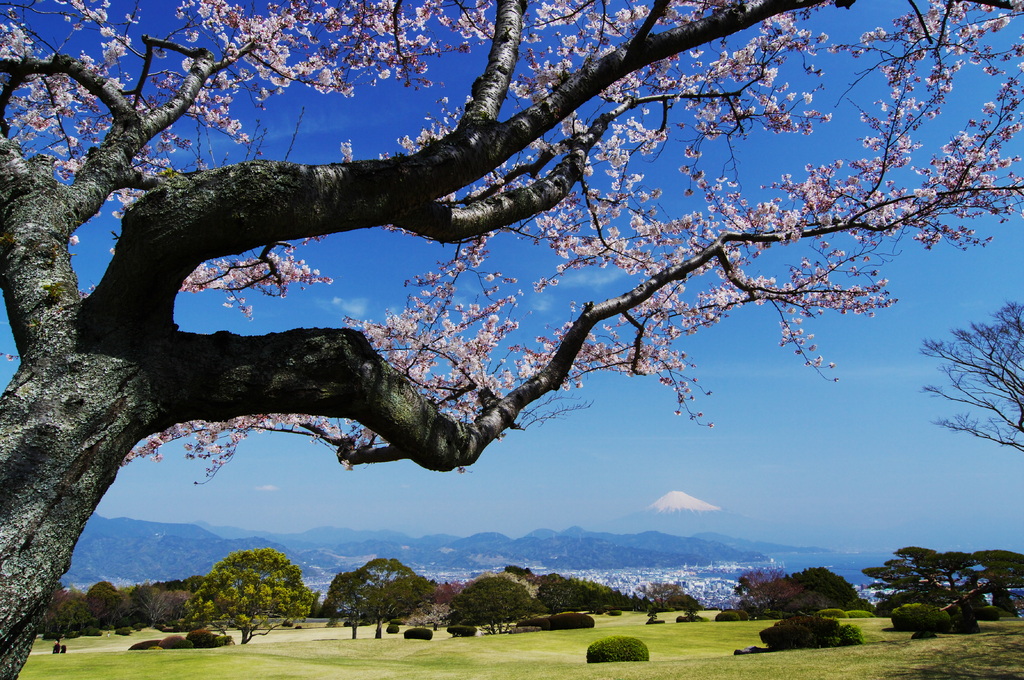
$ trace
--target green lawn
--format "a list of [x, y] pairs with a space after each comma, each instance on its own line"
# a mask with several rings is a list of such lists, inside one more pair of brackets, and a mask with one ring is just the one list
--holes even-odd
[[[732, 650], [760, 643], [758, 633], [768, 622], [750, 622], [643, 625], [643, 614], [627, 614], [621, 617], [598, 616], [596, 629], [459, 639], [439, 632], [432, 641], [405, 640], [398, 634], [383, 640], [350, 640], [348, 628], [308, 628], [276, 631], [247, 645], [208, 650], [124, 652], [134, 642], [163, 636], [149, 629], [127, 637], [79, 638], [68, 641], [68, 655], [49, 654], [52, 643], [39, 641], [20, 678], [24, 679], [103, 680], [126, 677], [195, 680], [202, 678], [236, 680], [343, 677], [347, 680], [437, 679], [442, 680], [676, 680], [773, 678], [796, 680], [876, 678], [1024, 678], [1024, 621], [1014, 620], [983, 624], [983, 633], [972, 636], [941, 636], [932, 640], [910, 641], [910, 634], [888, 631], [889, 619], [850, 619], [864, 630], [868, 644], [856, 647], [735, 656]], [[650, 663], [585, 664], [585, 650], [592, 640], [612, 634], [625, 634], [644, 639], [651, 651]], [[361, 628], [361, 637], [371, 637], [373, 628]]]

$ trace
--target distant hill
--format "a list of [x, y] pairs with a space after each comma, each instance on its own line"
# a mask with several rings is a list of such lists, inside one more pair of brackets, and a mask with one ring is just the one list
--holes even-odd
[[804, 549], [743, 541], [720, 535], [688, 538], [654, 531], [632, 534], [591, 532], [576, 526], [560, 532], [542, 528], [515, 540], [501, 533], [480, 533], [467, 537], [436, 535], [415, 538], [392, 531], [375, 532], [323, 527], [296, 534], [278, 534], [207, 525], [158, 523], [123, 518], [109, 519], [93, 515], [76, 548], [65, 584], [87, 585], [100, 580], [125, 583], [175, 579], [208, 572], [212, 565], [234, 550], [274, 547], [302, 566], [308, 582], [325, 583], [337, 572], [353, 569], [376, 557], [396, 558], [415, 569], [425, 571], [455, 570], [482, 571], [516, 564], [542, 571], [697, 566], [729, 562], [752, 563], [767, 562], [766, 552], [796, 552]]
[[798, 547], [760, 541], [753, 541], [736, 538], [713, 532], [695, 533], [693, 538], [699, 538], [710, 541], [717, 542], [739, 549], [749, 550], [772, 554], [783, 554], [787, 553], [794, 554], [829, 553], [830, 549], [818, 547]]
[[261, 538], [224, 539], [194, 524], [155, 523], [125, 518], [108, 519], [94, 514], [90, 519], [74, 551], [71, 568], [61, 580], [67, 585], [91, 584], [105, 579], [114, 583], [137, 583], [185, 578], [190, 575], [207, 573], [214, 564], [232, 551], [262, 547], [272, 547], [285, 551], [284, 546]]

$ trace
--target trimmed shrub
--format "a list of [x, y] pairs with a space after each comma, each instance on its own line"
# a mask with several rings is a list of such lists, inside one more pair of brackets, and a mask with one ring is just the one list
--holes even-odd
[[42, 640], [60, 640], [63, 636], [60, 632], [47, 631], [42, 634]]
[[74, 639], [80, 637], [81, 632], [77, 630], [73, 631], [69, 631], [62, 636], [66, 639]]
[[851, 646], [864, 644], [864, 636], [862, 631], [858, 626], [851, 624], [840, 624], [838, 632], [838, 646]]
[[161, 640], [146, 640], [148, 641], [139, 642], [132, 645], [127, 649], [130, 651], [143, 650], [147, 650], [154, 647], [159, 647]]
[[537, 627], [542, 630], [547, 631], [552, 629], [552, 624], [549, 617], [535, 617], [518, 622], [516, 627]]
[[608, 610], [607, 615], [612, 616], [622, 616], [622, 612], [623, 611], [614, 609], [609, 611]]
[[509, 630], [509, 634], [518, 634], [540, 632], [543, 630], [536, 626], [517, 626]]
[[124, 627], [120, 627], [115, 630], [115, 633], [118, 635], [127, 636], [133, 633], [134, 631], [130, 626], [126, 626]]
[[140, 631], [146, 628], [146, 624], [141, 622], [137, 622], [132, 625], [132, 628], [136, 631]]
[[565, 612], [548, 617], [551, 630], [562, 630], [591, 628], [595, 627], [595, 622], [594, 618], [586, 614], [574, 612]]
[[846, 614], [848, 618], [874, 618], [874, 614], [872, 612], [865, 610], [847, 610]]
[[715, 617], [715, 622], [732, 622], [741, 620], [740, 613], [734, 610], [725, 610], [718, 613]]
[[216, 637], [216, 647], [230, 646], [235, 644], [232, 636], [228, 635], [221, 635]]
[[588, 663], [643, 661], [649, 661], [649, 651], [645, 643], [637, 638], [625, 636], [611, 636], [597, 640], [588, 647], [586, 657]]
[[800, 625], [810, 630], [814, 639], [812, 646], [820, 648], [834, 647], [839, 646], [839, 624], [836, 619], [830, 618], [803, 616], [796, 616], [781, 621], [775, 626]]
[[[864, 643], [860, 628], [847, 624], [840, 626], [837, 619], [824, 617], [795, 616], [778, 622], [773, 627], [759, 632], [763, 642], [773, 649], [821, 648]], [[853, 629], [844, 632], [843, 628]]]
[[203, 629], [199, 629], [189, 632], [186, 636], [186, 640], [190, 641], [195, 648], [208, 649], [217, 647], [217, 635], [209, 630]]
[[814, 647], [814, 636], [808, 628], [798, 624], [782, 625], [777, 624], [759, 632], [760, 640], [773, 650], [784, 650]]
[[88, 627], [83, 631], [83, 635], [96, 637], [97, 636], [102, 636], [102, 631], [97, 627]]
[[975, 616], [978, 621], [997, 621], [1002, 617], [1009, 617], [1010, 614], [997, 606], [989, 605], [990, 606], [979, 607], [974, 609]]
[[454, 637], [475, 637], [477, 633], [477, 629], [475, 626], [467, 625], [452, 625], [446, 629], [448, 633]]
[[181, 636], [177, 635], [173, 635], [164, 638], [157, 643], [164, 649], [189, 649], [194, 647], [193, 643]]
[[817, 616], [821, 617], [838, 619], [841, 618], [848, 618], [846, 611], [836, 608], [826, 608], [828, 609], [823, 609], [817, 612]]
[[665, 622], [666, 621], [660, 619], [654, 618], [653, 617], [648, 619], [645, 623], [645, 625], [660, 624], [664, 624]]
[[932, 605], [915, 603], [900, 606], [891, 612], [891, 620], [894, 628], [898, 631], [929, 631], [945, 633], [951, 629], [952, 621], [949, 614]]
[[413, 627], [415, 628], [410, 628], [404, 631], [404, 638], [408, 639], [432, 640], [433, 632], [430, 628], [420, 627]]
[[391, 634], [397, 634], [400, 630], [400, 626], [396, 624], [390, 623], [386, 628], [386, 633]]
[[399, 626], [403, 623], [402, 619], [398, 618], [394, 618], [390, 620], [389, 621], [389, 625], [395, 625]]

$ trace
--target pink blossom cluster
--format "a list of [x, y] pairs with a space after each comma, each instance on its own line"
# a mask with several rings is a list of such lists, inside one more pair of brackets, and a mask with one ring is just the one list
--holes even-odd
[[[1019, 2], [918, 2], [900, 6], [891, 22], [857, 36], [833, 37], [808, 27], [834, 3], [704, 0], [644, 3], [541, 0], [524, 4], [517, 62], [507, 69], [507, 93], [481, 126], [551, 117], [549, 124], [456, 190], [442, 190], [431, 205], [452, 212], [502, 198], [518, 199], [546, 180], [569, 178], [574, 189], [537, 213], [460, 238], [456, 255], [417, 279], [407, 305], [380, 320], [348, 319], [392, 365], [444, 413], [467, 422], [555, 365], [586, 328], [560, 386], [571, 390], [596, 370], [654, 376], [677, 393], [681, 412], [703, 421], [690, 402], [701, 392], [685, 339], [746, 304], [774, 306], [780, 317], [781, 341], [814, 370], [830, 367], [803, 321], [827, 311], [868, 315], [893, 303], [882, 268], [892, 241], [904, 235], [928, 248], [945, 241], [961, 248], [986, 242], [971, 225], [979, 218], [1020, 216], [1024, 183], [1017, 173], [1024, 40], [1010, 32], [1022, 9]], [[435, 58], [493, 43], [494, 65], [514, 28], [495, 19], [510, 3], [377, 0], [350, 4], [311, 0], [270, 3], [265, 11], [220, 0], [185, 0], [159, 38], [141, 34], [156, 6], [75, 0], [13, 6], [0, 22], [0, 58], [5, 65], [30, 62], [38, 68], [19, 82], [12, 65], [4, 82], [5, 133], [29, 151], [53, 157], [58, 177], [73, 183], [89, 152], [113, 135], [110, 87], [127, 97], [139, 116], [157, 115], [187, 89], [199, 65], [215, 60], [209, 76], [190, 98], [185, 115], [158, 131], [132, 162], [139, 175], [112, 194], [124, 203], [184, 172], [210, 167], [200, 156], [196, 127], [254, 146], [239, 109], [299, 85], [354, 97], [386, 77], [426, 88]], [[857, 105], [860, 142], [750, 183], [738, 161], [743, 144], [780, 135], [817, 135], [838, 124], [821, 103], [832, 65], [853, 61], [860, 66], [839, 92]], [[528, 273], [534, 293], [559, 297], [558, 282], [579, 271], [617, 271], [621, 288], [606, 298], [573, 302], [566, 323], [549, 328], [521, 328], [519, 272], [501, 273], [490, 252], [510, 237], [547, 248], [545, 273]], [[289, 285], [328, 282], [297, 254], [306, 244], [268, 243], [262, 252], [205, 262], [184, 281], [182, 291], [224, 290], [231, 304], [251, 314], [246, 291], [284, 296]], [[226, 422], [177, 425], [141, 444], [134, 455], [153, 454], [165, 442], [190, 437], [193, 454], [225, 461], [245, 434], [263, 429], [300, 432], [338, 448], [375, 442], [373, 432], [306, 416], [262, 414]], [[707, 37], [628, 69], [592, 92], [586, 89], [609, 64], [629, 63], [635, 44], [656, 46], [710, 18], [730, 19], [777, 4], [779, 10], [748, 30]], [[421, 130], [397, 135], [400, 152], [415, 157], [458, 137], [477, 101], [442, 96]], [[31, 31], [29, 20], [52, 10], [68, 20], [60, 41]], [[69, 68], [49, 68], [55, 43], [82, 49]], [[952, 94], [964, 89], [983, 97], [967, 116]], [[353, 162], [351, 142], [345, 142], [338, 161]]]

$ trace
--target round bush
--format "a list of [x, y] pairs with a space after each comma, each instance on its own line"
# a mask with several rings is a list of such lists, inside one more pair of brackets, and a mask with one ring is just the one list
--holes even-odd
[[823, 609], [817, 612], [817, 616], [821, 617], [838, 619], [841, 618], [848, 618], [846, 611], [836, 608], [826, 608], [828, 609]]
[[216, 647], [221, 647], [225, 646], [234, 645], [234, 641], [232, 636], [228, 635], [222, 635], [216, 637]]
[[542, 630], [547, 631], [552, 629], [551, 619], [548, 617], [535, 617], [518, 622], [516, 627], [538, 627]]
[[997, 621], [1002, 617], [1007, 617], [1011, 615], [997, 606], [989, 605], [990, 606], [979, 607], [974, 609], [976, 619], [980, 621]]
[[466, 625], [452, 625], [447, 628], [447, 632], [454, 637], [472, 637], [476, 636], [477, 630], [476, 626]]
[[433, 632], [430, 628], [420, 627], [413, 627], [415, 628], [410, 628], [404, 631], [404, 638], [408, 639], [432, 640]]
[[932, 605], [915, 603], [903, 605], [892, 611], [891, 620], [894, 628], [898, 631], [928, 631], [944, 633], [949, 632], [952, 622], [949, 614]]
[[607, 611], [607, 615], [612, 616], [622, 616], [622, 611], [620, 610], [613, 610], [615, 609]]
[[865, 610], [847, 610], [846, 614], [848, 618], [872, 618], [875, 616], [872, 612]]
[[150, 649], [154, 647], [159, 647], [161, 640], [146, 640], [148, 641], [139, 642], [134, 644], [129, 647], [129, 651], [142, 650], [146, 650]]
[[400, 630], [400, 626], [392, 623], [386, 627], [386, 633], [391, 634], [397, 634]]
[[715, 622], [729, 622], [740, 621], [741, 619], [739, 612], [732, 610], [726, 610], [718, 613], [715, 617]]
[[781, 650], [809, 648], [814, 646], [814, 636], [810, 630], [804, 626], [796, 624], [786, 625], [776, 625], [760, 631], [759, 635], [762, 641], [772, 650]]
[[644, 642], [636, 638], [625, 636], [610, 636], [596, 641], [587, 648], [586, 658], [588, 663], [641, 661], [649, 661], [649, 650]]
[[838, 642], [839, 646], [848, 646], [864, 644], [864, 636], [862, 631], [858, 626], [851, 624], [840, 624], [838, 632]]
[[115, 630], [115, 634], [125, 636], [131, 635], [134, 631], [130, 626], [123, 626], [125, 627], [120, 627]]
[[217, 647], [217, 635], [209, 630], [203, 629], [199, 629], [189, 632], [186, 636], [186, 640], [192, 642], [194, 648], [208, 649]]
[[88, 627], [83, 631], [83, 635], [96, 637], [97, 636], [102, 636], [102, 631], [97, 627]]
[[132, 623], [132, 628], [136, 631], [140, 631], [146, 628], [146, 624], [141, 622], [137, 622], [133, 624]]
[[591, 628], [595, 627], [595, 620], [590, 616], [586, 614], [574, 612], [566, 612], [549, 616], [550, 625], [550, 630], [562, 630]]

